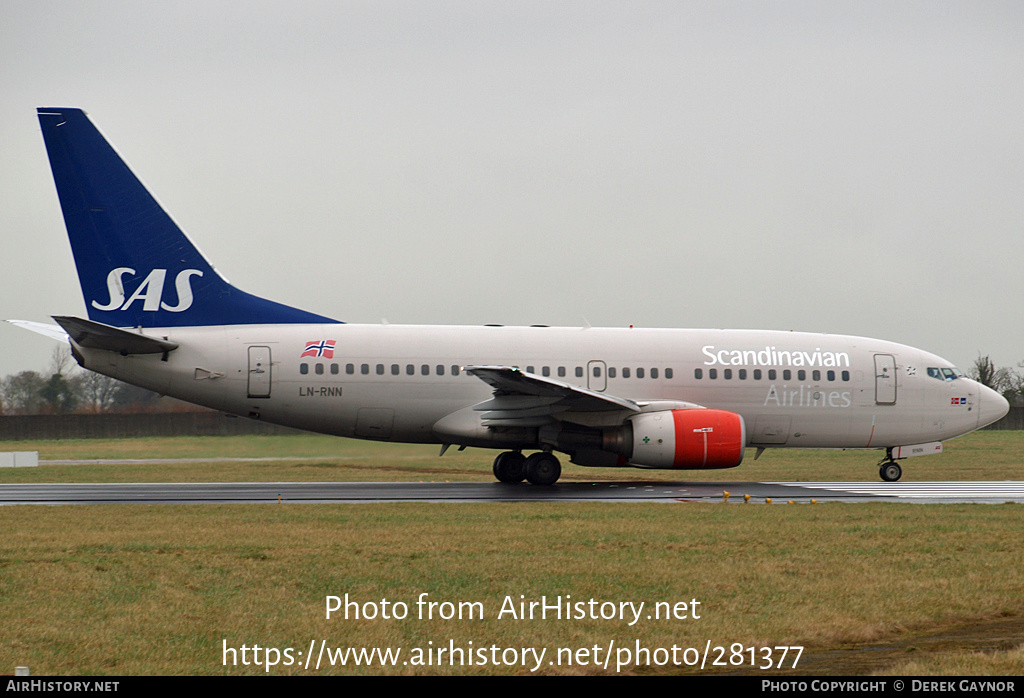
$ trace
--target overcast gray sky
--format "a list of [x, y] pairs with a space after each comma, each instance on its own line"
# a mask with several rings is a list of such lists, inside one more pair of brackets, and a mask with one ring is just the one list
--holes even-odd
[[[357, 2], [67, 2], [4, 0], [0, 5], [0, 229], [3, 241], [0, 317], [44, 321], [52, 314], [85, 314], [35, 112], [37, 106], [81, 106], [221, 272], [244, 290], [350, 322], [582, 325], [793, 329], [867, 335], [920, 346], [967, 368], [980, 351], [1004, 366], [1024, 361], [1024, 3], [1012, 2]], [[5, 323], [0, 329], [0, 374], [47, 367], [53, 343]]]

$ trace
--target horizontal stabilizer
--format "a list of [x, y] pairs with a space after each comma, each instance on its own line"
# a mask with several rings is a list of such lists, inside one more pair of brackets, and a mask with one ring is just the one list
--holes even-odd
[[132, 354], [152, 354], [169, 352], [177, 348], [179, 344], [162, 339], [152, 337], [92, 321], [74, 317], [54, 316], [54, 320], [60, 324], [75, 343], [83, 347], [112, 351], [125, 355]]

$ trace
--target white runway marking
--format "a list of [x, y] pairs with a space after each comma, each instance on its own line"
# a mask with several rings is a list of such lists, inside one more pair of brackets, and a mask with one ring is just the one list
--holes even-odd
[[973, 500], [1024, 501], [1024, 482], [1016, 481], [945, 481], [943, 482], [899, 482], [893, 483], [879, 482], [875, 483], [861, 482], [783, 482], [765, 483], [791, 487], [797, 487], [880, 497], [894, 497], [904, 499], [932, 499], [969, 498]]

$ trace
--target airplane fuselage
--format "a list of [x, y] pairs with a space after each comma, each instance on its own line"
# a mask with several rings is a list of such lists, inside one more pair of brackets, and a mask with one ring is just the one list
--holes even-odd
[[518, 447], [523, 436], [475, 438], [471, 427], [461, 425], [453, 432], [438, 424], [454, 412], [489, 399], [493, 390], [464, 369], [480, 365], [514, 366], [527, 373], [654, 405], [684, 402], [738, 413], [746, 424], [746, 447], [878, 448], [940, 441], [985, 425], [981, 386], [963, 377], [951, 378], [949, 362], [916, 348], [880, 340], [839, 335], [768, 331], [607, 328], [415, 326], [391, 325], [315, 324], [151, 329], [145, 334], [179, 343], [179, 348], [164, 355], [127, 355], [80, 347], [87, 368], [178, 398], [237, 415], [339, 436], [399, 441]]

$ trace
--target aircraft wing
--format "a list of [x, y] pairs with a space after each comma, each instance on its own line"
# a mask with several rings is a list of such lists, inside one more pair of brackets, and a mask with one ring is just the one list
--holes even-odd
[[67, 342], [69, 337], [66, 331], [59, 326], [50, 324], [19, 320], [7, 320], [9, 323], [61, 342]]
[[537, 426], [551, 421], [554, 415], [567, 412], [586, 413], [615, 411], [640, 412], [642, 406], [634, 401], [594, 391], [549, 378], [525, 372], [516, 367], [500, 366], [469, 366], [464, 370], [494, 388], [494, 395], [491, 399], [473, 406], [473, 411], [484, 412], [481, 418], [483, 426]]

